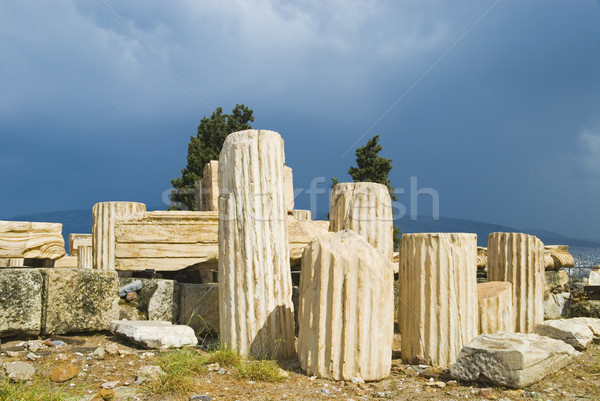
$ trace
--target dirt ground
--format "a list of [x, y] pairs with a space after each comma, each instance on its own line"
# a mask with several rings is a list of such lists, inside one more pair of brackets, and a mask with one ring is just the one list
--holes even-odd
[[[321, 400], [330, 399], [353, 400], [388, 399], [399, 400], [443, 400], [476, 399], [515, 400], [600, 400], [600, 350], [597, 345], [593, 345], [578, 357], [573, 364], [535, 384], [522, 390], [512, 390], [490, 386], [483, 383], [469, 384], [453, 382], [445, 372], [424, 366], [415, 366], [402, 363], [397, 350], [393, 353], [392, 371], [390, 376], [383, 381], [368, 383], [336, 382], [306, 376], [301, 371], [297, 360], [281, 362], [281, 366], [289, 376], [283, 381], [274, 383], [243, 380], [225, 369], [200, 374], [195, 380], [196, 390], [177, 396], [154, 395], [146, 393], [143, 387], [135, 383], [138, 370], [145, 365], [156, 365], [160, 356], [160, 351], [139, 348], [110, 335], [93, 335], [87, 336], [53, 337], [49, 340], [67, 343], [58, 347], [51, 344], [39, 346], [42, 341], [27, 341], [13, 339], [1, 345], [1, 362], [25, 361], [35, 365], [37, 376], [50, 377], [54, 368], [60, 364], [69, 363], [78, 368], [78, 374], [73, 378], [60, 384], [47, 380], [47, 385], [63, 389], [73, 395], [70, 400], [89, 400], [99, 393], [103, 383], [113, 382], [115, 394], [113, 400], [277, 400]], [[101, 346], [108, 351], [102, 358], [92, 353]], [[40, 358], [28, 361], [27, 355], [31, 352]]]

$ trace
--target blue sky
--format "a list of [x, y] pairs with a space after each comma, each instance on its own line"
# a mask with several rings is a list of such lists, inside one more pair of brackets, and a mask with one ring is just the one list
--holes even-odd
[[[221, 105], [228, 112], [239, 102], [255, 109], [255, 128], [277, 130], [285, 140], [287, 164], [294, 169], [295, 187], [308, 189], [314, 180], [325, 176], [327, 189], [332, 176], [348, 181], [347, 168], [354, 163], [354, 148], [379, 133], [384, 156], [393, 159], [392, 184], [406, 191], [398, 200], [409, 210], [411, 177], [417, 177], [419, 188], [433, 188], [439, 195], [441, 215], [515, 226], [547, 229], [575, 237], [600, 239], [600, 2], [591, 0], [537, 1], [271, 1], [58, 1], [1, 1], [0, 10], [0, 218], [45, 211], [85, 209], [102, 200], [133, 200], [160, 207], [173, 179], [185, 165], [188, 143], [202, 117]], [[421, 195], [418, 213], [431, 214], [431, 201]], [[296, 205], [308, 209], [310, 196], [302, 191]], [[317, 209], [327, 210], [327, 195], [319, 195]]]

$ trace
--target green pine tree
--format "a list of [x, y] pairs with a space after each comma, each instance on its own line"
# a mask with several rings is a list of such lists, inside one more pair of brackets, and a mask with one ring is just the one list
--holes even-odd
[[[395, 201], [398, 200], [395, 194], [389, 178], [389, 174], [392, 168], [392, 160], [379, 156], [382, 147], [379, 143], [379, 135], [376, 135], [368, 141], [365, 146], [355, 149], [357, 167], [350, 167], [348, 173], [352, 177], [355, 182], [372, 182], [386, 185], [390, 194], [391, 199]], [[400, 242], [400, 231], [399, 227], [394, 227], [394, 248], [398, 249]], [[334, 179], [334, 183], [338, 181]]]
[[173, 188], [171, 192], [171, 210], [197, 210], [198, 182], [202, 177], [204, 166], [212, 160], [217, 160], [225, 139], [230, 133], [253, 128], [249, 123], [254, 121], [253, 110], [243, 105], [236, 104], [231, 114], [223, 114], [221, 107], [217, 108], [209, 118], [203, 117], [198, 127], [196, 136], [191, 136], [188, 148], [187, 165], [185, 169], [181, 170], [182, 176], [171, 181]]

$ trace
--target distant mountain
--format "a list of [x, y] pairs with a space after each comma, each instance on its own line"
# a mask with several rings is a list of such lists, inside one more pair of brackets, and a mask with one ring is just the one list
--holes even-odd
[[[445, 232], [460, 232], [473, 233], [477, 234], [478, 246], [487, 246], [489, 234], [493, 232], [521, 232], [535, 235], [547, 245], [567, 245], [577, 247], [583, 247], [600, 248], [600, 242], [570, 238], [560, 234], [546, 230], [532, 229], [522, 229], [496, 224], [446, 217], [440, 217], [439, 220], [435, 220], [430, 216], [418, 216], [415, 220], [405, 217], [399, 220], [396, 224], [400, 226], [401, 232], [406, 233]], [[327, 219], [327, 213], [318, 213], [319, 219]]]
[[[486, 247], [489, 234], [493, 232], [522, 232], [535, 235], [548, 245], [567, 245], [575, 247], [600, 248], [600, 243], [592, 241], [570, 238], [555, 232], [536, 229], [522, 229], [501, 225], [447, 217], [440, 217], [438, 221], [429, 216], [418, 216], [415, 220], [405, 217], [398, 222], [403, 233], [436, 232], [464, 232], [477, 234], [478, 245]], [[68, 251], [68, 238], [70, 233], [92, 233], [92, 215], [91, 210], [76, 210], [74, 211], [59, 211], [16, 216], [8, 220], [21, 221], [54, 222], [63, 223], [63, 235], [65, 239], [65, 245]], [[327, 212], [317, 214], [316, 219], [327, 220]], [[148, 207], [148, 210], [160, 210], [165, 208], [154, 208]]]

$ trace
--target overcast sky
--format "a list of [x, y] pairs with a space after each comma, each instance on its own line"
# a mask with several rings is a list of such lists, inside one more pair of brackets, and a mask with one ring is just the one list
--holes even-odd
[[[45, 211], [87, 209], [98, 201], [129, 200], [165, 207], [163, 197], [186, 163], [187, 145], [201, 118], [220, 105], [227, 113], [239, 102], [255, 110], [255, 128], [277, 130], [285, 140], [287, 164], [294, 169], [295, 187], [308, 189], [313, 180], [325, 177], [319, 188], [329, 188], [330, 176], [349, 181], [347, 170], [354, 162], [354, 148], [380, 133], [384, 156], [393, 159], [392, 184], [405, 190], [398, 201], [410, 211], [410, 177], [416, 177], [419, 188], [433, 188], [439, 195], [440, 215], [508, 225], [552, 230], [575, 237], [600, 239], [600, 2], [591, 0], [381, 1], [67, 1], [0, 0], [0, 218]], [[431, 197], [420, 195], [418, 213], [431, 214]], [[299, 208], [311, 207], [305, 191], [295, 201]], [[328, 209], [328, 196], [320, 194], [317, 209]]]

